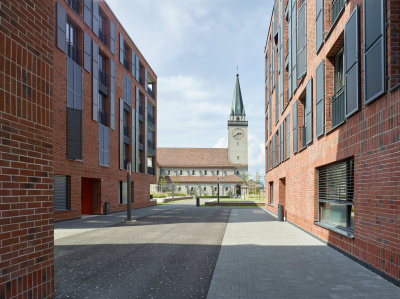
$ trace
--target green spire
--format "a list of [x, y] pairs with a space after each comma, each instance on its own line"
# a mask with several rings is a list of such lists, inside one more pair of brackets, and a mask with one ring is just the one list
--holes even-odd
[[231, 115], [245, 115], [245, 111], [243, 103], [242, 98], [239, 80], [239, 74], [237, 74], [236, 77], [236, 83], [233, 98], [231, 111]]

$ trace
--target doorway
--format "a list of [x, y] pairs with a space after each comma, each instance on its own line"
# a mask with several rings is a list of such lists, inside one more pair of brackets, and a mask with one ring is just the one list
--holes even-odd
[[92, 179], [90, 178], [82, 178], [81, 185], [81, 214], [92, 214], [92, 200], [93, 196], [92, 185]]

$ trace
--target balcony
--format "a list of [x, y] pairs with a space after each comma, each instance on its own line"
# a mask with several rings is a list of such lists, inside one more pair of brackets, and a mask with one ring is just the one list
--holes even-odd
[[80, 16], [80, 5], [81, 1], [79, 0], [66, 0], [67, 4], [72, 8], [72, 10]]
[[340, 124], [345, 120], [345, 107], [344, 86], [342, 86], [335, 94], [332, 98], [332, 128], [334, 128]]
[[73, 44], [68, 41], [67, 42], [67, 56], [72, 59], [75, 63], [79, 64], [79, 51], [78, 47], [77, 47]]
[[344, 9], [346, 0], [334, 0], [331, 5], [331, 26], [333, 26], [343, 9]]
[[148, 140], [148, 147], [153, 150], [155, 149], [155, 146], [154, 141], [150, 140]]
[[152, 89], [148, 88], [148, 93], [154, 100], [154, 91]]
[[150, 175], [154, 175], [155, 174], [155, 170], [154, 167], [147, 167], [148, 173]]
[[102, 29], [99, 29], [99, 38], [102, 43], [107, 46], [107, 39], [108, 41], [106, 31]]
[[129, 64], [130, 64], [128, 59], [124, 59], [124, 63], [123, 64], [127, 71], [128, 70], [129, 72]]
[[99, 70], [99, 82], [106, 87], [107, 87], [107, 73], [104, 71], [100, 69]]
[[149, 113], [146, 115], [148, 116], [148, 120], [151, 124], [155, 124], [155, 120], [153, 115]]
[[107, 115], [105, 111], [101, 110], [99, 110], [99, 123], [100, 123], [105, 126], [107, 126]]

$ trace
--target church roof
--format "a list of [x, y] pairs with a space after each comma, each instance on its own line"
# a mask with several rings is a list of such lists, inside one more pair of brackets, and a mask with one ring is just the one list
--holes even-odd
[[231, 111], [231, 115], [245, 115], [245, 109], [243, 103], [240, 86], [239, 79], [239, 74], [237, 74], [236, 77], [236, 81], [234, 93], [233, 98]]
[[175, 182], [186, 183], [213, 183], [217, 184], [218, 182], [218, 177], [220, 183], [243, 183], [242, 179], [235, 175], [230, 175], [225, 177], [219, 176], [165, 176], [165, 178], [168, 183], [172, 182], [177, 183]]
[[161, 167], [230, 167], [234, 168], [234, 164], [229, 160], [228, 155], [228, 148], [157, 148], [157, 164]]

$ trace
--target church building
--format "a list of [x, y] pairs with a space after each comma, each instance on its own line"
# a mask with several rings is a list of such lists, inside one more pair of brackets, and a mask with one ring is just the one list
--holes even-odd
[[165, 176], [168, 189], [175, 185], [175, 192], [201, 196], [214, 196], [218, 194], [218, 183], [220, 196], [240, 194], [243, 181], [243, 173], [248, 173], [248, 124], [242, 98], [239, 80], [239, 75], [237, 75], [232, 104], [230, 117], [228, 121], [228, 148], [157, 148], [157, 172], [158, 176]]

